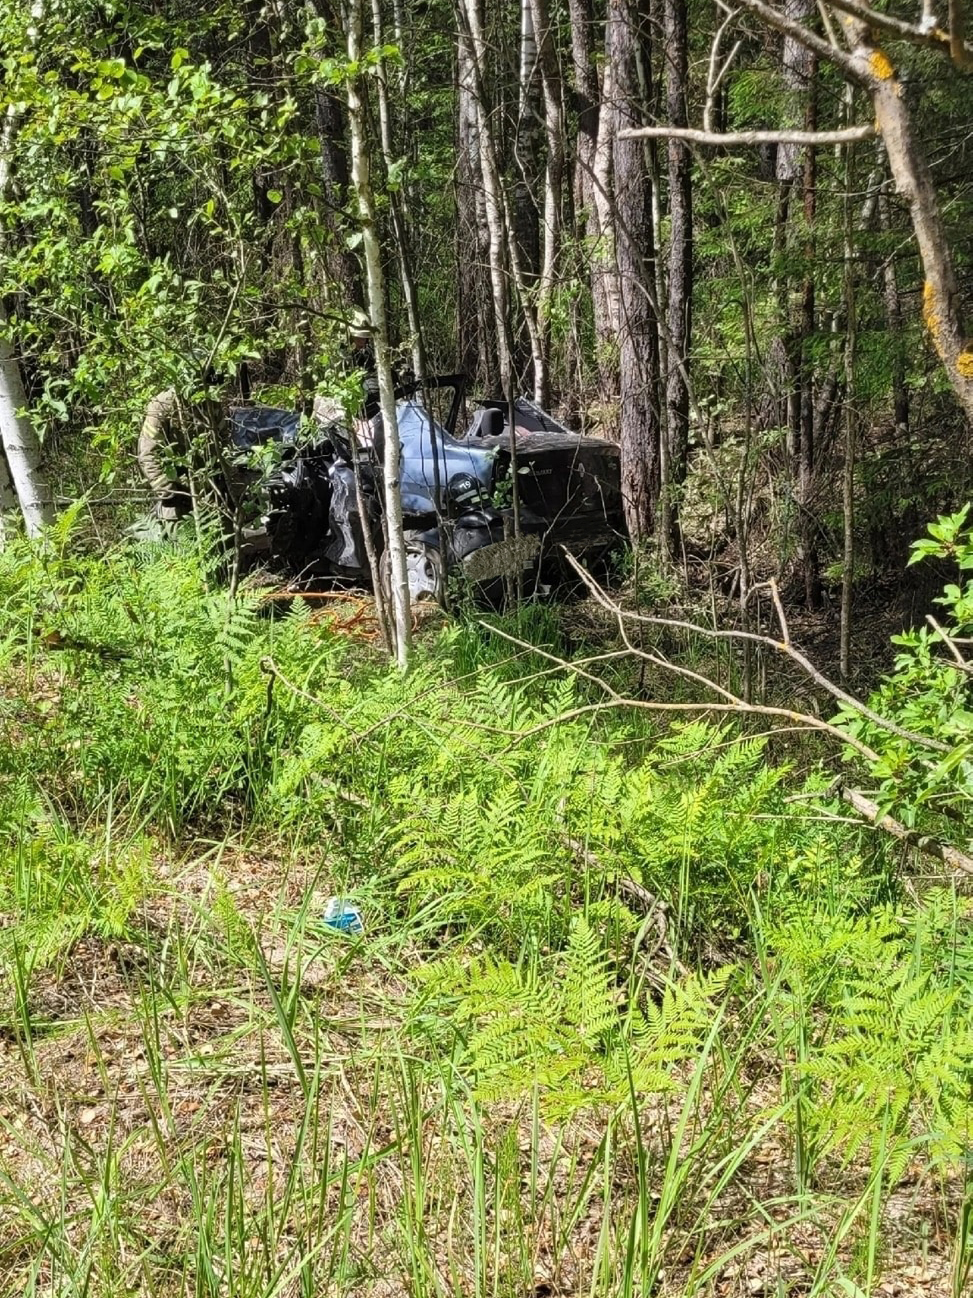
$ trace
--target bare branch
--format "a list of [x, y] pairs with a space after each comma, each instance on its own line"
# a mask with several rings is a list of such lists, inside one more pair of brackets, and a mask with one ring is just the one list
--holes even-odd
[[941, 626], [931, 614], [927, 614], [926, 619], [937, 635], [949, 650], [959, 668], [968, 672], [973, 671], [973, 667], [966, 661], [959, 649], [956, 642]]
[[869, 87], [871, 82], [866, 71], [851, 58], [849, 54], [810, 30], [803, 23], [790, 18], [762, 0], [739, 0], [740, 5], [775, 29], [791, 37], [808, 49], [840, 68], [846, 76], [857, 84]]
[[[826, 0], [832, 8], [856, 18], [870, 27], [915, 45], [934, 48], [943, 53], [949, 53], [958, 66], [968, 67], [973, 53], [963, 40], [963, 18], [961, 0], [950, 0], [950, 30], [948, 34], [937, 26], [930, 27], [913, 25], [886, 13], [880, 12], [857, 0]], [[957, 23], [954, 27], [954, 9], [958, 10]]]
[[[579, 706], [522, 731], [512, 731], [502, 727], [476, 726], [493, 733], [506, 734], [518, 741], [529, 738], [566, 722], [585, 716], [622, 708], [647, 712], [699, 714], [713, 713], [777, 717], [827, 734], [854, 749], [871, 762], [877, 760], [878, 755], [861, 741], [819, 718], [790, 709], [748, 703], [711, 682], [703, 682], [730, 701], [675, 702], [633, 699], [622, 695], [606, 682], [583, 671], [581, 676], [602, 688], [608, 696], [604, 701]], [[570, 661], [528, 643], [482, 620], [481, 625], [491, 633], [520, 648], [531, 648], [535, 654], [559, 665], [568, 672], [575, 671]], [[685, 669], [678, 669], [661, 659], [654, 659], [662, 666], [681, 675], [704, 679]]]
[[881, 814], [879, 805], [856, 790], [842, 787], [841, 792], [842, 799], [873, 824], [926, 855], [938, 860], [951, 867], [968, 874], [973, 874], [973, 858], [960, 850], [908, 828], [890, 816]]
[[816, 146], [853, 143], [874, 138], [877, 133], [873, 124], [855, 127], [824, 131], [778, 130], [759, 130], [724, 133], [718, 133], [690, 128], [679, 128], [668, 126], [655, 126], [624, 129], [618, 132], [619, 138], [628, 139], [663, 138], [685, 140], [692, 143], [717, 147], [736, 147], [776, 143]]
[[787, 641], [779, 641], [770, 636], [739, 630], [718, 630], [687, 621], [640, 614], [621, 609], [607, 594], [586, 569], [565, 548], [564, 553], [568, 561], [588, 588], [596, 602], [615, 616], [620, 625], [625, 621], [684, 630], [712, 639], [755, 643], [773, 649], [794, 661], [812, 681], [836, 699], [887, 732], [930, 750], [941, 752], [950, 752], [950, 745], [929, 737], [907, 730], [875, 712], [864, 703], [835, 684], [822, 674], [805, 655]]

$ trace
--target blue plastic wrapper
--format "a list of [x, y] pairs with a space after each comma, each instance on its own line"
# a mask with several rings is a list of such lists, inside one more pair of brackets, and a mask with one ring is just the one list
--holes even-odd
[[351, 903], [339, 897], [333, 897], [328, 900], [323, 916], [323, 922], [325, 926], [336, 931], [349, 933], [355, 936], [363, 935], [364, 927], [361, 914], [357, 907]]

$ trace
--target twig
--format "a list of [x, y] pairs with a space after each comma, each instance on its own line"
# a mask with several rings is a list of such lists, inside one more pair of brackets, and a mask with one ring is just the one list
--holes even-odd
[[955, 0], [950, 6], [950, 33], [945, 32], [937, 26], [927, 28], [915, 26], [884, 12], [879, 12], [858, 0], [827, 0], [831, 7], [858, 19], [869, 27], [884, 31], [895, 37], [918, 46], [927, 46], [951, 55], [959, 67], [968, 66], [973, 51], [964, 43], [962, 30], [954, 24]]
[[958, 666], [965, 671], [973, 671], [973, 667], [964, 659], [955, 641], [941, 626], [931, 614], [927, 614], [926, 619], [937, 635], [948, 648]]

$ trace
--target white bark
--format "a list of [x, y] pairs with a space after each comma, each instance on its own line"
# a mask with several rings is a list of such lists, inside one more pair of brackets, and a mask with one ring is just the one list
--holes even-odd
[[0, 446], [0, 553], [6, 544], [6, 517], [10, 515], [17, 506], [17, 502], [3, 449]]
[[[18, 361], [9, 343], [0, 339], [0, 442], [28, 535], [35, 536], [54, 519], [53, 502], [47, 485], [40, 472], [40, 445], [36, 431], [25, 413], [27, 402]], [[6, 328], [6, 314], [0, 302], [0, 329]], [[0, 512], [5, 509], [4, 493], [0, 490]]]
[[618, 336], [621, 318], [620, 295], [612, 236], [614, 221], [611, 200], [613, 189], [612, 164], [612, 141], [616, 125], [614, 74], [612, 64], [609, 59], [604, 65], [601, 101], [596, 147], [593, 162], [594, 183], [593, 194], [600, 243], [594, 254], [603, 288], [606, 308], [605, 332], [599, 334], [598, 343], [603, 348]]
[[482, 181], [490, 243], [490, 269], [498, 336], [498, 348], [501, 383], [506, 393], [512, 382], [511, 360], [505, 323], [509, 318], [504, 249], [503, 209], [498, 165], [483, 100], [483, 61], [485, 54], [485, 41], [476, 4], [462, 0], [463, 15], [470, 39], [471, 66]]
[[[27, 402], [18, 360], [9, 343], [0, 340], [0, 442], [28, 535], [36, 536], [54, 517], [53, 502], [47, 485], [40, 472], [40, 443], [35, 428], [25, 413]], [[0, 142], [0, 201], [6, 199], [10, 187], [13, 147], [22, 112], [17, 104], [11, 103], [7, 107]], [[43, 14], [43, 4], [35, 0], [31, 13], [33, 21], [39, 21]], [[8, 322], [2, 302], [0, 302], [0, 330], [4, 330]], [[31, 26], [28, 35], [31, 45], [36, 41], [36, 30]], [[0, 488], [0, 515], [5, 510], [4, 493]]]
[[[391, 581], [393, 632], [397, 665], [403, 670], [408, 669], [411, 644], [411, 616], [400, 484], [400, 445], [385, 305], [384, 279], [371, 183], [369, 150], [365, 108], [359, 89], [359, 77], [351, 76], [347, 84], [351, 148], [352, 183], [358, 202], [366, 269], [368, 310], [371, 322], [384, 436], [384, 492]], [[362, 55], [363, 0], [352, 0], [348, 19], [347, 46], [349, 62], [360, 67]]]

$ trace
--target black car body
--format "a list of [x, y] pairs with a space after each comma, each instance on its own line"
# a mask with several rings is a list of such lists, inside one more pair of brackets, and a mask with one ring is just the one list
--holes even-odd
[[[523, 573], [538, 586], [558, 578], [562, 546], [588, 560], [604, 555], [624, 535], [618, 447], [603, 440], [574, 434], [523, 397], [514, 403], [515, 432], [512, 439], [507, 405], [484, 401], [461, 437], [453, 433], [462, 394], [461, 379], [449, 375], [426, 384], [425, 401], [416, 390], [404, 392], [397, 408], [401, 453], [400, 477], [410, 587], [414, 597], [442, 598], [446, 573], [464, 574], [477, 585]], [[264, 507], [261, 521], [272, 558], [296, 576], [362, 582], [371, 579], [363, 534], [367, 526], [380, 553], [383, 547], [381, 461], [383, 441], [380, 415], [369, 426], [370, 444], [360, 446], [341, 422], [319, 427], [302, 439], [299, 416], [263, 406], [235, 411], [231, 422], [234, 445], [242, 454], [267, 441], [281, 443], [280, 463], [255, 491]], [[429, 394], [453, 387], [455, 395], [443, 424], [428, 412]], [[513, 471], [515, 460], [519, 502], [519, 529], [514, 529]]]

